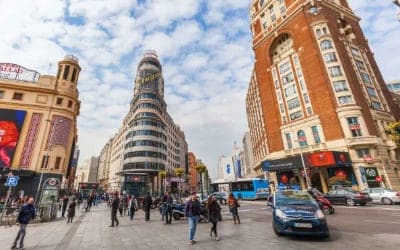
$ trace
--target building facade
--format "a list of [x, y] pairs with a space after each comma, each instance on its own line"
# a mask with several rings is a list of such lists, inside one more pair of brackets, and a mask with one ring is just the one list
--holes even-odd
[[[155, 193], [159, 190], [161, 184], [157, 174], [161, 171], [166, 171], [168, 177], [173, 177], [175, 174], [174, 168], [182, 168], [187, 169], [187, 153], [188, 147], [186, 142], [184, 133], [167, 112], [167, 105], [164, 99], [164, 80], [162, 74], [162, 67], [155, 51], [148, 50], [144, 55], [138, 65], [135, 80], [133, 97], [130, 104], [130, 109], [128, 113], [125, 117], [122, 125], [118, 132], [112, 140], [109, 173], [109, 188], [113, 190], [119, 189], [131, 194], [139, 195], [143, 195], [148, 192]], [[173, 186], [178, 186], [178, 183], [169, 183]]]
[[397, 94], [400, 94], [400, 80], [393, 80], [395, 81], [391, 81], [387, 83], [386, 84], [386, 85], [389, 90], [390, 91]]
[[[361, 189], [368, 187], [381, 186], [400, 189], [399, 171], [400, 167], [400, 153], [397, 147], [384, 132], [384, 128], [390, 123], [400, 119], [400, 111], [392, 99], [359, 24], [359, 19], [350, 8], [346, 0], [295, 1], [291, 0], [253, 0], [250, 8], [253, 49], [255, 53], [254, 76], [250, 81], [250, 87], [255, 80], [258, 90], [262, 112], [259, 114], [265, 126], [265, 141], [268, 147], [257, 169], [270, 172], [270, 178], [280, 185], [296, 185], [304, 188], [311, 185], [325, 192], [340, 185]], [[253, 143], [254, 126], [250, 121], [250, 129]], [[261, 146], [253, 144], [253, 149], [256, 154]], [[254, 114], [250, 114], [253, 120]]]
[[255, 177], [258, 175], [257, 174], [254, 169], [255, 167], [254, 155], [252, 149], [251, 136], [249, 132], [246, 132], [244, 136], [242, 141], [243, 145], [243, 169], [242, 173], [244, 177]]
[[[12, 63], [0, 63], [0, 144], [1, 158], [0, 162], [1, 176], [6, 176], [9, 172], [20, 177], [16, 190], [23, 191], [25, 195], [31, 195], [39, 197], [44, 185], [51, 184], [60, 185], [61, 189], [67, 186], [67, 176], [70, 172], [71, 163], [77, 138], [77, 118], [80, 108], [79, 94], [77, 87], [80, 69], [77, 58], [73, 56], [67, 56], [58, 63], [58, 72], [56, 76], [42, 75], [37, 72]], [[0, 184], [2, 190], [4, 185]]]

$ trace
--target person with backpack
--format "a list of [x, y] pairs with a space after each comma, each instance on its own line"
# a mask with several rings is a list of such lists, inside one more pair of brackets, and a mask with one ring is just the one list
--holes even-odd
[[189, 227], [189, 244], [194, 244], [195, 242], [194, 238], [195, 238], [196, 229], [200, 214], [201, 210], [201, 205], [197, 197], [197, 196], [196, 192], [191, 192], [191, 197], [186, 204], [185, 209], [185, 215], [188, 219]]
[[23, 248], [24, 246], [24, 238], [26, 234], [26, 231], [27, 225], [31, 219], [35, 219], [36, 215], [35, 209], [33, 205], [34, 201], [34, 197], [30, 197], [27, 202], [22, 207], [18, 215], [17, 220], [17, 225], [19, 224], [20, 225], [20, 229], [19, 230], [12, 246], [11, 249], [16, 249], [18, 241], [19, 241], [19, 248]]
[[234, 222], [234, 224], [240, 224], [240, 219], [238, 213], [238, 207], [240, 207], [240, 206], [237, 199], [234, 197], [233, 193], [230, 193], [228, 197], [228, 204], [231, 215], [232, 214]]
[[114, 193], [114, 198], [111, 205], [111, 223], [110, 227], [114, 227], [114, 223], [115, 221], [117, 227], [119, 224], [119, 222], [117, 218], [117, 214], [119, 206], [120, 200], [117, 192]]

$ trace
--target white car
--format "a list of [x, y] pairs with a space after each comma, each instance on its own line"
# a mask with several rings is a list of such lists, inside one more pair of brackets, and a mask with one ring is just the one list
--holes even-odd
[[400, 192], [395, 191], [390, 189], [380, 188], [369, 188], [364, 190], [363, 191], [363, 192], [367, 192], [372, 199], [372, 202], [376, 202], [381, 203], [388, 205], [396, 203], [400, 203]]

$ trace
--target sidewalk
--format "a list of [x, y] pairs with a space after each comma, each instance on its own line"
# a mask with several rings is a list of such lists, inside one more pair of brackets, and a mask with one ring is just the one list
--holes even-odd
[[[276, 238], [273, 234], [266, 235], [265, 230], [269, 225], [254, 222], [243, 218], [241, 225], [234, 225], [226, 207], [223, 205], [223, 221], [218, 224], [218, 230], [221, 241], [210, 240], [209, 233], [211, 225], [207, 223], [198, 225], [195, 245], [188, 245], [188, 226], [185, 218], [178, 221], [173, 219], [171, 225], [164, 225], [160, 220], [161, 216], [157, 208], [152, 210], [150, 222], [144, 222], [144, 212], [140, 210], [136, 213], [133, 221], [129, 220], [129, 216], [119, 217], [120, 225], [113, 228], [109, 227], [110, 223], [110, 211], [104, 203], [95, 207], [89, 212], [77, 211], [77, 215], [72, 224], [60, 219], [52, 222], [28, 225], [25, 240], [25, 249], [55, 249], [59, 250], [68, 249], [111, 249], [115, 250], [122, 249], [236, 249], [240, 248], [247, 249], [257, 249], [265, 244], [267, 239], [272, 240]], [[18, 230], [17, 226], [9, 227], [1, 226], [0, 231], [0, 241], [3, 249], [9, 249]]]

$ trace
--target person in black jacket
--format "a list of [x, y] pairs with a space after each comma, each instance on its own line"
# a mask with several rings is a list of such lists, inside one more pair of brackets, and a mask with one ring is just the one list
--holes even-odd
[[11, 249], [15, 249], [17, 246], [18, 240], [19, 242], [19, 248], [23, 248], [24, 246], [24, 238], [26, 234], [26, 229], [27, 225], [31, 219], [35, 219], [36, 215], [34, 206], [33, 205], [34, 201], [34, 197], [30, 197], [27, 203], [23, 205], [18, 215], [17, 220], [17, 226], [19, 223], [20, 227], [14, 242], [11, 248]]
[[119, 222], [117, 218], [117, 213], [119, 206], [120, 201], [119, 197], [118, 192], [115, 192], [113, 201], [111, 205], [111, 219], [112, 223], [111, 223], [110, 227], [114, 227], [114, 223], [115, 221], [117, 227], [119, 224]]
[[145, 214], [145, 221], [149, 221], [150, 219], [150, 212], [151, 206], [153, 201], [151, 195], [150, 197], [150, 193], [148, 193], [146, 197], [144, 199], [143, 203], [143, 207]]
[[69, 205], [68, 208], [68, 213], [67, 211], [68, 218], [67, 223], [71, 222], [71, 224], [75, 215], [76, 205], [76, 200], [74, 197], [72, 201]]

